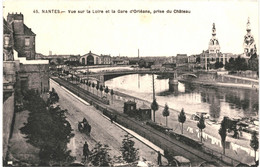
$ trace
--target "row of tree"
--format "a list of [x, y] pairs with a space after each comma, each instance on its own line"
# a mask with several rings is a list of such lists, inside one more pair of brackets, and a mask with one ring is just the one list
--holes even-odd
[[258, 71], [258, 59], [256, 54], [252, 55], [250, 59], [249, 59], [247, 63], [245, 59], [240, 57], [240, 56], [234, 59], [235, 58], [231, 58], [228, 60], [230, 61], [225, 64], [225, 69], [229, 71], [243, 71], [247, 70]]
[[[226, 119], [224, 118], [221, 123], [221, 124], [220, 128], [218, 132], [221, 138], [222, 145], [223, 149], [223, 154], [225, 154], [225, 147], [227, 132], [228, 127], [227, 124], [228, 124]], [[256, 151], [258, 150], [259, 144], [258, 138], [256, 132], [253, 132], [251, 137], [250, 146], [254, 149], [255, 153], [255, 160], [256, 158]], [[200, 133], [200, 137], [201, 143], [203, 138], [202, 135], [202, 130], [206, 128], [205, 121], [205, 120], [202, 114], [197, 124], [198, 129], [199, 127]], [[184, 124], [186, 120], [186, 116], [183, 107], [182, 109], [178, 116], [178, 121], [182, 124], [182, 128], [181, 130], [183, 135], [183, 124]], [[162, 113], [163, 116], [166, 117], [166, 126], [168, 126], [168, 123], [167, 118], [170, 114], [168, 105], [166, 103]], [[154, 121], [155, 123], [155, 111], [159, 110], [158, 109], [158, 104], [155, 99], [152, 103], [151, 106], [152, 111], [153, 109]]]
[[101, 94], [101, 98], [102, 96], [103, 90], [106, 94], [106, 98], [109, 92], [110, 92], [112, 103], [113, 101], [113, 97], [114, 93], [113, 89], [109, 89], [107, 85], [106, 87], [100, 84], [95, 84], [95, 83], [88, 80], [83, 80], [78, 78], [74, 78], [72, 75], [71, 80], [74, 81], [74, 80], [76, 81], [86, 85], [87, 86], [87, 90], [90, 91], [90, 90], [88, 89], [92, 87], [93, 93], [94, 95], [94, 90], [96, 87], [97, 93], [97, 97], [98, 95], [98, 90], [99, 90]]

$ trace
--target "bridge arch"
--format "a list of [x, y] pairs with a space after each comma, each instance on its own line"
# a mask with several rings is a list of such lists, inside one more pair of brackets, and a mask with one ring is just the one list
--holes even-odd
[[193, 79], [198, 77], [197, 76], [197, 75], [190, 73], [186, 73], [188, 74], [183, 74], [179, 77], [184, 78], [188, 79], [187, 78]]

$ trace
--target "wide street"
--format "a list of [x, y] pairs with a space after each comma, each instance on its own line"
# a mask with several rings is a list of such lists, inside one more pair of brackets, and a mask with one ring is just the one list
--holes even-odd
[[[100, 111], [96, 110], [93, 106], [87, 105], [81, 102], [69, 93], [65, 91], [62, 87], [51, 81], [50, 83], [50, 87], [55, 89], [59, 96], [59, 104], [62, 109], [66, 109], [68, 110], [67, 114], [67, 118], [71, 125], [74, 130], [75, 137], [71, 139], [69, 147], [72, 151], [72, 155], [76, 157], [76, 161], [79, 162], [81, 161], [83, 157], [82, 155], [83, 145], [86, 140], [89, 146], [90, 150], [94, 148], [96, 142], [99, 141], [103, 144], [107, 144], [111, 150], [109, 152], [112, 157], [121, 155], [120, 148], [122, 145], [122, 141], [126, 132], [121, 129], [101, 115]], [[133, 140], [135, 143], [135, 147], [139, 149], [139, 155], [144, 158], [148, 161], [150, 161], [155, 164], [157, 163], [157, 153], [152, 149], [141, 142], [133, 138]], [[89, 137], [85, 134], [80, 133], [77, 129], [77, 123], [85, 117], [88, 121], [92, 127], [91, 134]], [[167, 162], [164, 158], [162, 163], [166, 164]]]

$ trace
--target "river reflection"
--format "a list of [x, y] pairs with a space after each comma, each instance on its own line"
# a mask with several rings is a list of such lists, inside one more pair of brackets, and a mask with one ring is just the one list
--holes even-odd
[[[242, 117], [247, 117], [254, 116], [258, 114], [258, 92], [254, 90], [250, 90], [227, 88], [208, 86], [204, 86], [188, 83], [179, 83], [177, 87], [173, 93], [169, 91], [168, 79], [157, 79], [155, 74], [155, 83], [156, 99], [160, 105], [168, 104], [170, 108], [181, 110], [181, 108], [184, 108], [186, 113], [192, 114], [198, 112], [206, 112], [210, 114], [211, 118], [217, 120], [221, 120], [223, 116], [227, 116], [235, 118]], [[152, 75], [142, 75], [134, 74], [115, 78], [104, 83], [111, 88], [149, 101], [152, 101]]]

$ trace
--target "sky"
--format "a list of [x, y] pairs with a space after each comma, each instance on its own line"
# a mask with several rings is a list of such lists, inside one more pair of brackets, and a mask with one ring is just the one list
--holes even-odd
[[[49, 55], [50, 51], [54, 54], [77, 54], [84, 55], [90, 51], [97, 54], [104, 54], [114, 56], [122, 56], [137, 57], [139, 48], [141, 56], [176, 56], [176, 54], [200, 54], [203, 50], [207, 50], [211, 35], [213, 22], [216, 26], [216, 30], [222, 53], [231, 53], [238, 54], [243, 53], [243, 40], [246, 33], [246, 26], [248, 17], [250, 18], [252, 33], [255, 39], [259, 53], [259, 41], [258, 4], [257, 0], [229, 1], [212, 1], [208, 0], [182, 1], [177, 1], [141, 0], [137, 1], [133, 0], [120, 1], [116, 0], [110, 1], [97, 0], [93, 1], [67, 0], [37, 1], [21, 0], [17, 1], [13, 0], [7, 0], [3, 2], [3, 17], [6, 18], [8, 13], [16, 12], [24, 14], [24, 22], [36, 35], [36, 52]], [[179, 9], [190, 11], [190, 13], [153, 13], [154, 10], [174, 11]], [[152, 14], [146, 14], [128, 13], [134, 9], [139, 10], [150, 10]], [[50, 10], [52, 9], [66, 11], [63, 13], [43, 13], [42, 10]], [[118, 13], [118, 10], [127, 10], [127, 13]], [[91, 13], [103, 9], [104, 13]], [[68, 13], [74, 9], [77, 13]], [[111, 13], [105, 13], [107, 9]], [[78, 13], [78, 11], [84, 11], [84, 13]], [[111, 10], [116, 10], [113, 14]], [[38, 13], [34, 12], [38, 9]], [[88, 9], [90, 13], [86, 13]]]

